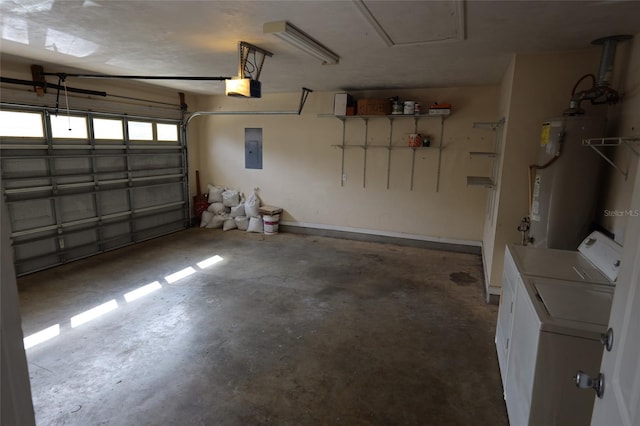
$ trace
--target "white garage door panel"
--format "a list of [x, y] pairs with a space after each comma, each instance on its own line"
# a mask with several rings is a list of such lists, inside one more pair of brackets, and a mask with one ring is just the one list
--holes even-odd
[[97, 230], [88, 230], [86, 231], [74, 233], [65, 237], [65, 247], [62, 253], [62, 259], [76, 259], [89, 256], [101, 252], [100, 246], [97, 240]]
[[5, 184], [5, 189], [15, 192], [25, 192], [20, 190], [26, 190], [32, 193], [32, 188], [49, 188], [51, 184], [50, 178], [46, 177], [47, 178], [37, 178], [29, 179], [25, 178], [17, 179], [9, 181]]
[[107, 157], [99, 157], [95, 158], [95, 162], [97, 171], [101, 173], [108, 172], [122, 171], [126, 171], [126, 158], [119, 156], [109, 156]]
[[108, 240], [125, 237], [129, 237], [131, 230], [130, 222], [126, 222], [120, 222], [108, 224], [104, 224], [101, 228], [102, 235], [103, 239]]
[[130, 211], [128, 192], [127, 190], [115, 190], [111, 191], [106, 191], [98, 194], [99, 206], [100, 212], [102, 216], [118, 213]]
[[8, 203], [9, 213], [12, 219], [12, 232], [24, 231], [30, 229], [39, 228], [56, 224], [55, 217], [53, 211], [53, 202], [49, 199], [42, 199], [38, 200]]
[[[171, 180], [179, 182], [181, 178], [177, 176], [182, 174], [182, 168], [163, 168], [161, 169], [145, 170], [141, 170], [132, 172], [133, 179], [140, 178], [156, 177], [158, 181], [165, 180]], [[176, 177], [171, 178], [171, 176], [176, 176]]]
[[[23, 130], [0, 128], [0, 157], [4, 197], [9, 207], [14, 255], [17, 273], [21, 275], [186, 228], [190, 223], [185, 143], [182, 132], [178, 131], [179, 141], [166, 141], [156, 140], [166, 125], [179, 130], [180, 121], [176, 119], [142, 117], [75, 111], [72, 115], [74, 132], [69, 133], [67, 121], [52, 136], [44, 127], [51, 128], [53, 117], [49, 109], [1, 104], [2, 108], [11, 110], [17, 114], [29, 115], [38, 110], [44, 126], [41, 132], [32, 132], [27, 135], [14, 134]], [[147, 131], [146, 141], [128, 140], [125, 130], [130, 120], [142, 123]], [[99, 139], [92, 139], [97, 129]]]
[[61, 213], [62, 222], [65, 223], [76, 221], [89, 218], [97, 218], [93, 194], [78, 194], [80, 195], [75, 195], [60, 197], [59, 202]]
[[173, 182], [175, 183], [162, 184], [149, 187], [135, 188], [133, 189], [134, 209], [141, 209], [156, 206], [161, 206], [167, 204], [182, 201], [184, 198], [182, 182]]
[[38, 187], [46, 186], [50, 185], [48, 162], [44, 158], [18, 159], [2, 158], [1, 164], [3, 179], [9, 178], [3, 182], [5, 188], [14, 190], [18, 189]]
[[133, 170], [143, 170], [167, 168], [177, 168], [181, 167], [181, 159], [179, 154], [171, 154], [167, 155], [154, 155], [136, 156], [131, 159], [131, 166]]
[[[57, 158], [53, 161], [54, 165], [54, 169], [57, 171], [58, 176], [62, 176], [72, 174], [87, 174], [92, 172], [92, 167], [90, 158]], [[79, 152], [73, 155], [81, 155], [86, 154], [86, 152]]]
[[93, 245], [97, 247], [98, 236], [97, 235], [97, 229], [94, 228], [85, 230], [73, 229], [68, 230], [65, 234], [64, 241], [64, 245], [66, 249], [70, 249], [87, 245]]
[[44, 176], [48, 175], [48, 167], [47, 160], [43, 158], [28, 158], [24, 159], [3, 159], [2, 164], [3, 172], [3, 176], [12, 177], [21, 177]]
[[15, 263], [16, 273], [18, 275], [23, 275], [32, 272], [58, 265], [62, 263], [59, 258], [59, 255], [55, 254], [54, 255], [42, 256], [28, 260], [24, 261], [18, 261]]
[[24, 259], [39, 257], [50, 254], [55, 254], [57, 250], [56, 236], [52, 236], [45, 240], [41, 240], [15, 245], [15, 253], [17, 258]]
[[147, 239], [181, 229], [180, 216], [179, 211], [161, 213], [157, 215], [151, 216], [136, 220], [135, 224], [136, 226], [136, 231], [135, 235], [138, 240], [142, 240]]

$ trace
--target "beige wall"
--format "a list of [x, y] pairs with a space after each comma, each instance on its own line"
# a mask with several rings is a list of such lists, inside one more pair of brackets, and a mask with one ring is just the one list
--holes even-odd
[[[637, 34], [632, 41], [621, 44], [618, 49], [616, 57], [616, 73], [614, 81], [624, 100], [618, 105], [611, 108], [610, 115], [611, 124], [608, 135], [613, 137], [622, 136], [633, 136], [640, 137], [640, 34]], [[624, 171], [628, 171], [629, 176], [625, 179], [623, 175], [612, 167], [607, 167], [607, 173], [606, 182], [609, 189], [605, 195], [601, 207], [600, 224], [614, 234], [616, 241], [624, 244], [624, 232], [629, 216], [623, 212], [629, 208], [632, 194], [632, 186], [638, 167], [638, 156], [626, 147], [620, 147], [610, 150], [609, 154], [616, 164]], [[620, 216], [609, 213], [605, 214], [605, 210], [612, 212], [622, 212]], [[640, 152], [640, 143], [636, 143], [635, 150]]]
[[499, 148], [499, 154], [495, 161], [497, 162], [496, 185], [494, 189], [489, 192], [488, 202], [492, 205], [487, 211], [485, 218], [483, 237], [483, 259], [485, 274], [485, 284], [488, 290], [490, 280], [489, 275], [493, 268], [493, 262], [495, 247], [496, 232], [498, 225], [497, 219], [502, 185], [502, 179], [499, 179], [503, 172], [505, 163], [504, 149], [508, 134], [508, 127], [505, 123], [509, 122], [515, 67], [515, 54], [504, 75], [500, 88], [499, 111], [498, 115], [499, 119], [504, 119], [504, 123], [501, 129], [497, 130], [501, 135], [501, 144]]
[[[501, 159], [500, 180], [498, 204], [493, 250], [491, 257], [488, 286], [489, 293], [498, 295], [501, 284], [505, 244], [510, 243], [517, 243], [521, 241], [521, 234], [517, 231], [517, 227], [523, 217], [528, 216], [528, 166], [537, 160], [538, 148], [541, 122], [550, 118], [561, 116], [563, 110], [568, 107], [572, 87], [579, 78], [586, 73], [597, 72], [600, 54], [599, 49], [590, 49], [585, 51], [564, 53], [515, 55], [513, 75], [506, 73], [503, 87], [506, 92], [511, 78], [511, 95], [506, 115], [504, 150]], [[600, 107], [600, 110], [583, 105], [590, 111], [606, 113], [607, 106]], [[490, 234], [484, 240], [492, 238]]]
[[[466, 186], [466, 175], [489, 175], [490, 163], [483, 159], [469, 159], [468, 151], [492, 150], [494, 138], [490, 132], [471, 128], [474, 121], [496, 121], [499, 87], [489, 86], [440, 89], [423, 89], [352, 93], [358, 98], [383, 98], [398, 96], [402, 99], [413, 99], [427, 105], [433, 102], [452, 102], [455, 111], [445, 121], [439, 193], [436, 188], [438, 150], [417, 150], [415, 160], [414, 189], [410, 191], [411, 150], [393, 150], [391, 154], [390, 188], [386, 190], [387, 170], [387, 151], [383, 149], [367, 150], [366, 185], [363, 189], [363, 149], [353, 148], [345, 151], [345, 172], [347, 179], [341, 187], [341, 150], [330, 146], [342, 142], [342, 122], [334, 118], [317, 116], [333, 112], [333, 93], [311, 93], [301, 116], [216, 116], [195, 118], [189, 130], [199, 132], [199, 166], [203, 182], [230, 186], [249, 194], [255, 186], [260, 188], [259, 195], [265, 203], [285, 208], [283, 221], [340, 229], [409, 234], [429, 239], [456, 240], [477, 244], [481, 241], [486, 204], [486, 189]], [[209, 111], [284, 110], [297, 110], [299, 94], [266, 95], [261, 99], [244, 100], [219, 96], [199, 99], [199, 106]], [[262, 170], [248, 170], [244, 168], [244, 130], [247, 126], [263, 128], [264, 149]], [[386, 144], [389, 136], [389, 120], [385, 118], [369, 120], [368, 144]], [[394, 123], [393, 145], [407, 146], [407, 135], [413, 131], [413, 119], [396, 119]], [[349, 120], [346, 124], [346, 143], [359, 144], [363, 142], [364, 120]], [[421, 119], [417, 131], [430, 134], [437, 144], [439, 137], [439, 119]]]

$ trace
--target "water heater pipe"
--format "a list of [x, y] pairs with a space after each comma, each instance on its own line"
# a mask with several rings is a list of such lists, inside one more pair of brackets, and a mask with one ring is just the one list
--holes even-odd
[[559, 140], [558, 144], [558, 148], [554, 156], [550, 160], [545, 163], [541, 165], [535, 164], [530, 165], [528, 169], [528, 176], [529, 204], [529, 216], [531, 216], [531, 211], [533, 200], [533, 175], [535, 170], [546, 169], [559, 159], [562, 153], [563, 139], [563, 134]]
[[619, 102], [619, 95], [617, 91], [609, 87], [613, 71], [616, 47], [618, 42], [628, 40], [633, 37], [629, 35], [616, 35], [593, 40], [592, 45], [603, 45], [597, 81], [595, 81], [591, 88], [575, 93], [576, 87], [584, 77], [582, 77], [574, 87], [570, 101], [569, 108], [564, 111], [563, 115], [581, 115], [585, 112], [580, 106], [583, 101], [589, 100], [592, 105], [609, 104], [615, 104]]

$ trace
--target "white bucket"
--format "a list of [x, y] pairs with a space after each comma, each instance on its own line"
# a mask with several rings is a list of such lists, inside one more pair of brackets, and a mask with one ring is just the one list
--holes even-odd
[[266, 235], [273, 235], [278, 233], [279, 221], [279, 215], [263, 215], [264, 233]]

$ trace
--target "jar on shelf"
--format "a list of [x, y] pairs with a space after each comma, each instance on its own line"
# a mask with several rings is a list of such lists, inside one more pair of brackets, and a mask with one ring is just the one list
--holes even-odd
[[413, 133], [409, 135], [409, 141], [408, 146], [411, 147], [418, 147], [422, 146], [423, 142], [423, 137], [421, 134]]
[[404, 114], [407, 115], [414, 115], [415, 109], [415, 101], [407, 100], [408, 101], [404, 101]]

